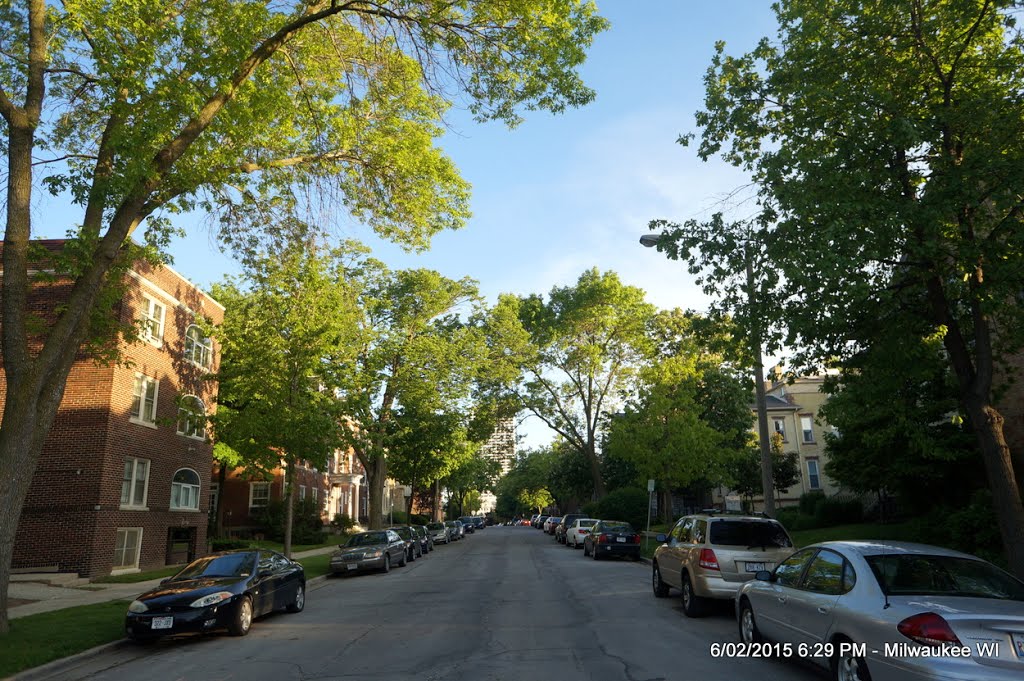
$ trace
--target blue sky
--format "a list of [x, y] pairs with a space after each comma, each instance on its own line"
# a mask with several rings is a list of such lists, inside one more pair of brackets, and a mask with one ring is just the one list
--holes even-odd
[[[703, 79], [717, 40], [725, 40], [731, 53], [746, 52], [763, 36], [775, 36], [775, 22], [768, 3], [751, 0], [605, 0], [597, 4], [613, 26], [597, 38], [582, 72], [585, 81], [598, 92], [591, 105], [559, 115], [526, 111], [526, 121], [512, 131], [499, 124], [476, 124], [465, 112], [451, 111], [451, 131], [440, 143], [473, 187], [472, 218], [464, 229], [436, 236], [430, 251], [416, 256], [374, 238], [369, 231], [353, 224], [344, 236], [360, 239], [392, 268], [427, 267], [453, 278], [472, 276], [491, 302], [501, 293], [546, 293], [554, 286], [570, 285], [589, 267], [616, 271], [624, 282], [645, 289], [651, 302], [662, 308], [706, 309], [707, 303], [682, 266], [637, 243], [652, 218], [680, 220], [710, 214], [725, 195], [746, 183], [746, 177], [722, 162], [701, 162], [694, 149], [675, 144], [680, 133], [695, 131], [694, 114], [703, 104]], [[204, 288], [238, 267], [220, 252], [199, 217], [187, 227], [188, 237], [172, 243], [173, 268]], [[551, 435], [542, 424], [524, 423], [528, 446], [549, 440]], [[67, 226], [50, 224], [43, 236], [61, 236]]]

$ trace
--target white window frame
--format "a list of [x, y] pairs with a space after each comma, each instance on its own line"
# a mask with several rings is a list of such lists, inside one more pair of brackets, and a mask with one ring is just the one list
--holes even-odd
[[211, 339], [203, 334], [202, 330], [199, 326], [192, 324], [186, 329], [184, 345], [184, 353], [186, 361], [202, 368], [209, 368], [212, 364], [213, 348]]
[[[121, 574], [139, 571], [139, 565], [143, 540], [143, 527], [125, 527], [116, 529], [115, 536], [115, 542], [113, 554], [113, 565], [112, 574]], [[123, 536], [127, 539], [130, 533], [134, 533], [136, 538], [134, 549], [135, 559], [133, 563], [129, 565], [124, 563], [123, 558], [128, 546], [126, 541], [124, 546], [120, 546], [120, 538]], [[118, 564], [118, 553], [121, 553], [121, 564]]]
[[[133, 400], [130, 415], [130, 422], [156, 429], [156, 422], [159, 394], [159, 380], [140, 373], [136, 373], [133, 388]], [[146, 419], [146, 403], [149, 385], [153, 385], [152, 408], [151, 419]], [[135, 400], [139, 401], [137, 415]]]
[[[142, 294], [143, 301], [142, 318], [143, 324], [142, 335], [148, 342], [157, 347], [162, 347], [166, 309], [166, 304], [157, 300], [146, 293]], [[157, 315], [154, 308], [159, 308], [159, 315]]]
[[304, 485], [300, 485], [299, 488], [299, 500], [301, 501], [305, 499], [306, 497], [307, 487]]
[[[137, 457], [127, 457], [123, 460], [125, 464], [131, 464], [131, 472], [130, 477], [126, 479], [122, 472], [122, 487], [120, 508], [127, 510], [148, 510], [147, 504], [148, 498], [148, 484], [150, 473], [152, 466], [150, 460]], [[142, 498], [140, 503], [133, 503], [135, 500], [135, 493], [137, 485], [140, 480], [138, 473], [139, 463], [141, 462], [145, 463], [145, 475], [142, 480], [143, 486]], [[124, 503], [125, 489], [126, 482], [128, 485], [128, 500]]]
[[[182, 401], [178, 404], [183, 404], [187, 400], [192, 400], [198, 409], [191, 410], [184, 406], [179, 406], [176, 427], [177, 434], [193, 439], [205, 441], [206, 413], [205, 405], [201, 399], [194, 395], [186, 395], [181, 398]], [[186, 427], [182, 430], [183, 420]]]
[[[271, 483], [264, 481], [262, 482], [250, 482], [249, 507], [250, 509], [255, 508], [262, 508], [269, 505], [271, 494]], [[257, 487], [264, 488], [266, 489], [266, 502], [261, 504], [255, 504], [255, 491]]]
[[[818, 490], [822, 489], [820, 467], [817, 459], [808, 459], [806, 462], [806, 466], [808, 478], [808, 487], [812, 490]], [[817, 484], [813, 481], [817, 479]]]
[[[199, 511], [199, 501], [201, 490], [201, 478], [195, 470], [190, 468], [182, 468], [177, 470], [172, 478], [170, 504], [170, 509], [177, 511]], [[183, 471], [191, 472], [199, 482], [193, 483], [175, 482], [174, 478]], [[186, 498], [186, 503], [182, 504], [182, 498]]]
[[786, 433], [785, 418], [773, 418], [773, 430], [782, 436], [784, 442], [789, 442]]
[[813, 415], [800, 415], [800, 422], [802, 442], [806, 444], [813, 444], [816, 442], [813, 428]]

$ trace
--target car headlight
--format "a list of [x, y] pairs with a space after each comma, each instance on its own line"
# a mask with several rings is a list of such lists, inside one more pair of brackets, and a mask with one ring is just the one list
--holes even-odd
[[128, 612], [135, 613], [142, 613], [148, 611], [148, 606], [144, 603], [138, 600], [133, 600], [128, 608]]
[[370, 558], [380, 558], [383, 554], [383, 550], [374, 550], [376, 551], [367, 552], [363, 557]]
[[190, 605], [191, 608], [202, 608], [214, 605], [230, 599], [235, 595], [230, 592], [224, 591], [204, 596], [194, 601]]

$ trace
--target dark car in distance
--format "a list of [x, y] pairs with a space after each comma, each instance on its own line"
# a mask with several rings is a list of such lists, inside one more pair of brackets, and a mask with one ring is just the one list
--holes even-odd
[[303, 566], [276, 552], [267, 550], [239, 550], [212, 554], [196, 560], [156, 587], [138, 596], [129, 606], [125, 622], [126, 635], [133, 640], [150, 640], [161, 637], [184, 634], [199, 634], [226, 628], [232, 635], [243, 636], [248, 633], [255, 618], [279, 609], [298, 612], [304, 609], [306, 580]]
[[390, 529], [399, 535], [406, 543], [406, 557], [408, 562], [412, 562], [423, 555], [422, 546], [418, 535], [412, 527], [406, 526], [392, 526]]
[[594, 524], [584, 539], [584, 556], [592, 556], [594, 560], [612, 556], [626, 556], [639, 561], [641, 544], [640, 534], [634, 530], [628, 522], [601, 520]]
[[378, 570], [388, 573], [393, 565], [404, 566], [407, 560], [407, 544], [396, 532], [387, 530], [379, 530], [358, 533], [353, 535], [330, 556], [330, 570], [334, 575], [353, 573], [368, 570]]

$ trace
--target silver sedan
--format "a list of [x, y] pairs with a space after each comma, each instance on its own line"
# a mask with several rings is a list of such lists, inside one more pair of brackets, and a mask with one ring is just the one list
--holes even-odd
[[393, 565], [405, 566], [406, 562], [406, 542], [391, 529], [358, 533], [350, 537], [346, 544], [339, 546], [339, 550], [333, 553], [330, 560], [330, 569], [333, 574], [344, 574], [374, 569], [387, 573]]
[[800, 550], [779, 564], [773, 572], [762, 571], [738, 591], [736, 605], [741, 641], [738, 654], [808, 659], [830, 669], [833, 679], [844, 681], [882, 681], [953, 680], [1020, 681], [1024, 676], [1024, 583], [987, 562], [967, 554], [922, 544], [876, 541], [823, 542]]

